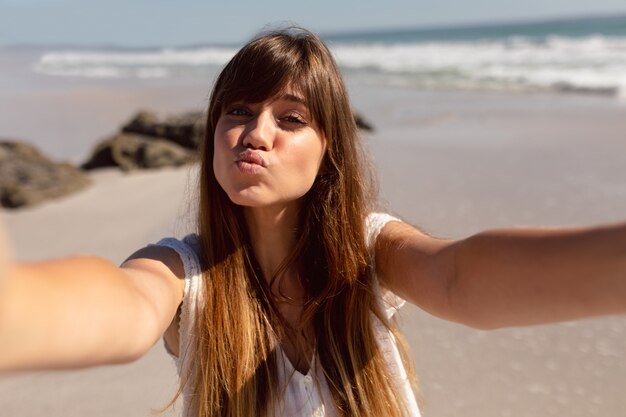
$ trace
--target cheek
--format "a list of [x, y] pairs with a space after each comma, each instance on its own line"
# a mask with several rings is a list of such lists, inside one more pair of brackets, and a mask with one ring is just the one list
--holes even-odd
[[214, 174], [217, 180], [220, 184], [222, 183], [221, 176], [222, 178], [223, 164], [223, 158], [220, 157], [220, 153], [217, 147], [215, 145], [213, 159], [212, 163]]
[[313, 141], [300, 149], [294, 153], [298, 156], [293, 160], [294, 168], [300, 172], [302, 180], [312, 184], [316, 176], [318, 175], [325, 151], [324, 144], [318, 139]]
[[213, 166], [215, 174], [218, 180], [221, 184], [220, 176], [226, 168], [226, 165], [232, 154], [232, 150], [236, 147], [238, 138], [237, 133], [234, 129], [226, 129], [223, 124], [218, 121], [215, 131], [213, 141], [214, 152], [213, 161]]
[[219, 137], [216, 132], [213, 142], [214, 147], [213, 162], [212, 160], [214, 174], [218, 183], [224, 188], [226, 184], [224, 183], [227, 178], [226, 171], [226, 163], [228, 151], [227, 141], [225, 141], [223, 137]]
[[216, 152], [219, 150], [223, 150], [233, 148], [236, 144], [238, 138], [236, 129], [228, 128], [222, 123], [218, 121], [215, 130], [213, 141]]
[[321, 139], [317, 138], [316, 139], [308, 152], [309, 156], [309, 163], [312, 168], [315, 172], [315, 175], [317, 175], [324, 158], [326, 151], [325, 141]]

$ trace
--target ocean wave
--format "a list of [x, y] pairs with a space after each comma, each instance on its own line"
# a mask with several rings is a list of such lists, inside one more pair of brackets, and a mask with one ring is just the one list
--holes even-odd
[[126, 66], [143, 65], [183, 65], [187, 66], [204, 65], [220, 65], [228, 60], [237, 52], [233, 48], [201, 48], [199, 49], [166, 49], [150, 52], [126, 52], [118, 51], [114, 52], [96, 51], [70, 51], [50, 52], [43, 54], [39, 61], [41, 65], [61, 66], [66, 65], [96, 65], [109, 64]]
[[35, 72], [49, 75], [97, 78], [160, 78], [206, 76], [208, 71], [224, 64], [236, 53], [236, 49], [228, 48], [201, 48], [197, 49], [166, 49], [148, 52], [104, 51], [53, 51], [42, 54], [37, 63], [32, 67]]
[[[539, 39], [520, 36], [511, 36], [507, 38], [466, 41], [432, 41], [405, 43], [372, 42], [368, 43], [331, 43], [331, 48], [338, 62], [350, 80], [357, 82], [410, 85], [425, 88], [518, 89], [545, 89], [626, 94], [626, 37], [611, 37], [600, 35], [582, 37], [547, 36]], [[147, 52], [105, 51], [53, 51], [43, 54], [34, 67], [35, 72], [60, 76], [131, 78], [203, 77], [225, 64], [236, 52], [236, 48], [167, 49]]]
[[436, 85], [444, 88], [448, 86], [455, 88], [465, 85], [474, 88], [499, 86], [503, 88], [544, 88], [601, 92], [618, 92], [626, 90], [626, 38], [610, 38], [597, 35], [578, 39], [551, 36], [541, 40], [519, 37], [511, 37], [506, 39], [465, 42], [427, 42], [404, 44], [335, 45], [333, 50], [340, 65], [355, 72], [363, 71], [400, 75], [407, 83], [421, 86]]

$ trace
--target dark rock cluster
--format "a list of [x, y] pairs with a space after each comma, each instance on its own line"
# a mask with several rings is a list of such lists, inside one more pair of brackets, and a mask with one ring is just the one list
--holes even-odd
[[127, 133], [132, 133], [163, 138], [189, 149], [197, 149], [201, 143], [205, 128], [205, 117], [203, 113], [197, 112], [189, 112], [178, 115], [170, 116], [160, 119], [155, 113], [142, 111], [138, 113], [129, 123], [122, 127], [122, 132]]
[[151, 112], [140, 112], [121, 128], [120, 132], [112, 137], [104, 140], [97, 145], [89, 158], [79, 168], [66, 163], [53, 161], [47, 158], [31, 145], [16, 141], [0, 141], [0, 206], [7, 208], [15, 208], [37, 204], [44, 200], [70, 194], [86, 187], [90, 182], [89, 176], [82, 171], [108, 167], [116, 167], [126, 171], [141, 169], [154, 169], [191, 163], [197, 160], [197, 151], [204, 129], [203, 115], [197, 112], [162, 118]]
[[14, 208], [36, 204], [46, 199], [66, 195], [84, 188], [90, 183], [89, 177], [83, 172], [69, 164], [55, 162], [42, 155], [36, 148], [31, 145], [14, 141], [0, 141], [0, 202], [3, 207]]
[[120, 133], [99, 143], [96, 147], [87, 161], [82, 164], [82, 168], [88, 170], [107, 167], [118, 167], [126, 171], [138, 169], [153, 169], [171, 166], [178, 166], [194, 162], [197, 158], [197, 150], [201, 141], [205, 125], [202, 113], [193, 112], [164, 118], [159, 118], [156, 114], [149, 112], [139, 112], [132, 120], [122, 127]]

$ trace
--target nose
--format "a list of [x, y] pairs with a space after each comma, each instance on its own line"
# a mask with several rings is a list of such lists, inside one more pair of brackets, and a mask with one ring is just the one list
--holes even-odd
[[245, 148], [258, 149], [268, 151], [273, 147], [273, 143], [275, 131], [275, 125], [273, 115], [264, 111], [251, 119], [244, 134], [243, 145]]

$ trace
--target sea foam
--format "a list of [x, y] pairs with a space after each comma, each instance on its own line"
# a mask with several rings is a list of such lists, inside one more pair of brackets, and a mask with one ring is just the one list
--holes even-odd
[[[520, 36], [510, 36], [500, 39], [454, 40], [450, 41], [331, 43], [331, 50], [350, 81], [379, 84], [400, 84], [419, 88], [532, 90], [539, 89], [608, 93], [626, 96], [626, 37], [611, 37], [600, 35], [591, 35], [583, 37], [548, 36], [540, 39]], [[226, 63], [236, 52], [236, 48], [218, 47], [203, 47], [192, 49], [165, 49], [142, 52], [132, 51], [82, 51], [76, 50], [50, 51], [43, 54], [33, 68], [36, 72], [58, 76], [139, 78], [204, 77]]]

